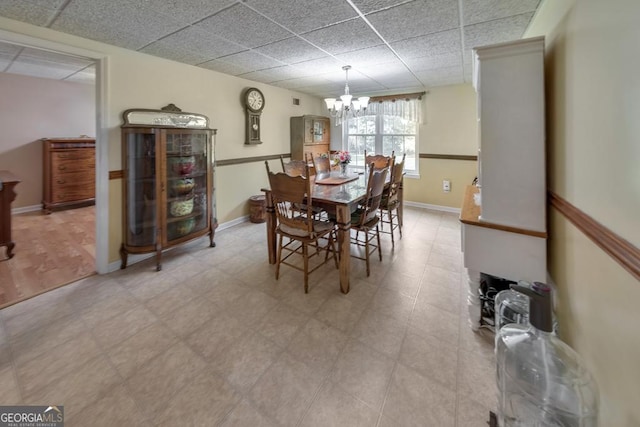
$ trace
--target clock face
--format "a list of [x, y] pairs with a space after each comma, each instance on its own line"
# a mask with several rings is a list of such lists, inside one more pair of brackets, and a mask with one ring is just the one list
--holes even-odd
[[262, 94], [259, 90], [255, 89], [249, 89], [246, 95], [246, 103], [248, 107], [254, 111], [260, 111], [264, 106], [264, 98]]

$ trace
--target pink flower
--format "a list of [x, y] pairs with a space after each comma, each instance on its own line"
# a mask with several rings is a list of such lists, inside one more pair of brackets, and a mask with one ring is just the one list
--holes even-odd
[[347, 151], [339, 151], [334, 155], [334, 160], [338, 163], [342, 163], [346, 164], [350, 163], [351, 159], [351, 154]]

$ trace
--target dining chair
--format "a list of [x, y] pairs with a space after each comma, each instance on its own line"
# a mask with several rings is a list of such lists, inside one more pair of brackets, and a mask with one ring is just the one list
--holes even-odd
[[[376, 169], [372, 163], [369, 168], [369, 174], [365, 199], [360, 203], [355, 211], [351, 215], [351, 230], [356, 232], [355, 236], [351, 238], [351, 244], [355, 245], [358, 249], [364, 247], [364, 257], [352, 254], [353, 257], [366, 261], [366, 268], [367, 276], [370, 276], [370, 257], [377, 249], [379, 256], [379, 260], [382, 261], [382, 253], [380, 247], [380, 240], [379, 225], [380, 219], [378, 213], [388, 171], [388, 167]], [[363, 236], [359, 235], [362, 231]]]
[[311, 155], [316, 174], [331, 173], [331, 159], [329, 153], [326, 155], [322, 155], [313, 157]]
[[365, 161], [365, 165], [369, 165], [373, 164], [374, 169], [381, 169], [386, 167], [390, 168], [393, 163], [394, 155], [393, 150], [391, 156], [378, 155], [374, 154], [367, 154], [366, 149], [364, 153]]
[[[271, 194], [277, 220], [276, 233], [278, 237], [278, 245], [275, 278], [279, 280], [280, 266], [283, 264], [304, 272], [304, 291], [308, 294], [308, 275], [329, 261], [330, 252], [337, 269], [339, 265], [335, 245], [336, 240], [335, 225], [332, 221], [321, 221], [313, 218], [310, 180], [303, 176], [291, 176], [285, 173], [275, 173], [268, 171]], [[325, 251], [324, 261], [310, 268], [309, 262], [311, 258], [321, 255], [321, 251]], [[299, 254], [304, 262], [302, 267], [288, 258]], [[306, 206], [306, 213], [302, 216], [297, 206]], [[321, 241], [326, 241], [325, 245], [321, 245]]]
[[290, 160], [289, 162], [285, 162], [283, 157], [281, 154], [280, 159], [282, 166], [283, 172], [291, 176], [301, 176], [308, 177], [308, 172], [307, 163], [303, 160]]
[[[394, 230], [398, 228], [401, 239], [402, 237], [402, 219], [399, 192], [403, 180], [405, 159], [406, 153], [404, 153], [401, 161], [392, 165], [390, 181], [388, 186], [384, 190], [380, 205], [381, 228], [379, 232], [391, 234], [392, 248], [395, 248], [394, 235]], [[389, 231], [385, 231], [385, 224], [389, 224]]]

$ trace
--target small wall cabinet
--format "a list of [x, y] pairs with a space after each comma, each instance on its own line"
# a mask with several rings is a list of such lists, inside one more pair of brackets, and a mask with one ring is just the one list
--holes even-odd
[[122, 129], [123, 179], [123, 240], [121, 251], [122, 268], [126, 268], [128, 254], [156, 252], [157, 271], [161, 269], [161, 257], [163, 250], [209, 234], [211, 248], [215, 246], [214, 235], [217, 226], [214, 190], [214, 152], [216, 129], [209, 129], [209, 119], [204, 115], [176, 111], [132, 109], [124, 112]]
[[291, 117], [290, 121], [291, 135], [291, 160], [304, 160], [306, 153], [310, 154], [315, 157], [323, 153], [328, 153], [330, 150], [330, 120], [328, 117], [307, 115], [296, 117]]
[[95, 201], [95, 138], [43, 138], [43, 145], [43, 209], [48, 213], [59, 209], [93, 205]]

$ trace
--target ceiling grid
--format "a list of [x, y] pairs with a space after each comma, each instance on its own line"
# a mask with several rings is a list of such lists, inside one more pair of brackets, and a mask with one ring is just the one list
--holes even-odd
[[[348, 82], [354, 92], [373, 96], [396, 92], [400, 89], [415, 93], [436, 86], [469, 82], [471, 71], [471, 49], [476, 46], [498, 43], [521, 38], [542, 0], [189, 0], [49, 0], [8, 0], [0, 2], [0, 16], [188, 64], [324, 98], [341, 93], [344, 85], [343, 65], [352, 65]], [[17, 47], [0, 41], [0, 71], [73, 81], [92, 82], [91, 62], [35, 49]]]

